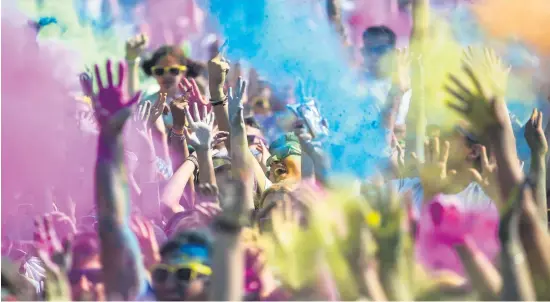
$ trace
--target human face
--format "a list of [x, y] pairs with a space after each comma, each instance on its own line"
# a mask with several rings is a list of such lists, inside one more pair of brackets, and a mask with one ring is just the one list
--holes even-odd
[[177, 84], [181, 82], [185, 72], [181, 64], [177, 58], [171, 55], [167, 55], [162, 57], [152, 69], [153, 75], [161, 87], [161, 90], [166, 91], [171, 91], [177, 89]]
[[180, 301], [184, 300], [191, 301], [206, 301], [209, 278], [211, 271], [209, 267], [197, 261], [189, 261], [185, 254], [176, 251], [167, 255], [161, 259], [161, 263], [152, 269], [152, 283], [157, 299], [163, 301]]
[[68, 274], [72, 292], [73, 300], [78, 301], [105, 301], [105, 290], [103, 281], [102, 268], [99, 253], [90, 257], [85, 258], [79, 263], [75, 263]]
[[457, 128], [447, 135], [445, 135], [444, 139], [439, 141], [442, 142], [445, 140], [449, 141], [450, 145], [449, 156], [448, 160], [447, 167], [452, 170], [461, 170], [460, 167], [465, 167], [465, 163], [469, 161], [473, 150], [470, 144], [468, 144], [467, 139], [464, 133]]
[[362, 51], [363, 56], [364, 60], [364, 65], [366, 69], [373, 72], [377, 72], [380, 68], [381, 59], [391, 51], [393, 50], [391, 39], [388, 35], [381, 34], [379, 35], [367, 35], [364, 40], [364, 45]]

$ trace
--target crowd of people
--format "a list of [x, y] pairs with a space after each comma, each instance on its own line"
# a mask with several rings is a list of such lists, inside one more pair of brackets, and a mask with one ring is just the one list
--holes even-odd
[[[2, 227], [2, 300], [127, 300], [150, 301], [248, 300], [253, 301], [309, 300], [550, 300], [550, 245], [546, 171], [548, 144], [543, 109], [535, 109], [519, 133], [508, 110], [499, 76], [511, 69], [489, 48], [465, 48], [462, 69], [446, 78], [447, 106], [462, 118], [452, 126], [425, 123], [430, 101], [422, 99], [421, 55], [411, 42], [410, 49], [397, 49], [397, 35], [384, 25], [364, 29], [359, 68], [364, 76], [362, 83], [381, 117], [385, 142], [375, 148], [387, 150], [367, 179], [331, 173], [339, 161], [324, 148], [334, 134], [315, 95], [314, 82], [298, 78], [289, 86], [265, 79], [252, 65], [248, 73], [240, 63], [227, 61], [223, 39], [212, 43], [208, 63], [193, 60], [177, 45], [165, 45], [148, 53], [148, 37], [143, 33], [125, 42], [125, 57], [99, 64], [80, 73], [81, 92], [71, 117], [81, 144], [88, 142], [98, 150], [93, 166], [62, 170], [67, 180], [88, 179], [68, 190], [53, 185], [45, 189], [51, 211], [39, 212], [30, 197], [8, 198], [18, 211]], [[517, 142], [525, 139], [530, 150], [530, 159], [524, 163], [518, 155]], [[342, 36], [337, 7], [328, 4], [328, 16]], [[94, 200], [79, 199], [78, 193], [93, 189]], [[419, 25], [413, 31], [411, 40], [422, 38]], [[3, 194], [2, 209], [9, 211]]]

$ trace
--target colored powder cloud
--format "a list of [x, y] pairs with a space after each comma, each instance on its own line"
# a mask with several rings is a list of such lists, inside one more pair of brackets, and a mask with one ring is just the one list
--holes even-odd
[[[2, 211], [12, 212], [17, 205], [13, 197], [20, 193], [34, 192], [35, 198], [25, 201], [33, 204], [37, 215], [52, 209], [45, 196], [46, 191], [53, 187], [60, 191], [70, 192], [80, 187], [78, 183], [81, 165], [93, 164], [95, 156], [93, 145], [85, 144], [78, 140], [80, 136], [75, 126], [75, 103], [70, 94], [78, 78], [68, 76], [72, 73], [71, 66], [79, 62], [73, 60], [75, 53], [58, 46], [50, 47], [36, 43], [36, 30], [22, 21], [27, 19], [15, 11], [2, 10], [2, 27], [5, 31], [2, 37], [2, 73], [5, 75], [2, 80], [2, 172], [5, 176], [2, 182], [2, 197], [6, 202], [2, 202]], [[89, 181], [89, 191], [80, 190], [73, 196], [77, 202], [92, 198], [92, 190], [93, 170], [88, 169], [88, 174], [81, 178]]]
[[332, 132], [332, 146], [328, 148], [336, 170], [363, 176], [373, 173], [372, 168], [385, 151], [384, 132], [380, 126], [378, 110], [359, 88], [360, 78], [359, 74], [351, 68], [346, 50], [342, 47], [340, 39], [331, 28], [323, 11], [314, 5], [314, 1], [287, 0], [283, 1], [235, 1], [211, 0], [208, 4], [202, 3], [214, 21], [218, 23], [221, 33], [228, 38], [228, 58], [246, 60], [276, 85], [286, 79], [300, 77], [317, 83], [319, 104], [323, 115], [328, 119]]

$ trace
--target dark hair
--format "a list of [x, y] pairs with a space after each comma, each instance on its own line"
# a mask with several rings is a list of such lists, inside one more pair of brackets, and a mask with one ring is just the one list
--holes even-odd
[[386, 26], [374, 26], [367, 28], [362, 34], [363, 41], [367, 40], [369, 36], [377, 36], [384, 35], [388, 37], [392, 46], [395, 46], [397, 38], [395, 32], [388, 27]]
[[180, 249], [182, 245], [189, 244], [199, 245], [205, 247], [208, 251], [209, 255], [212, 251], [212, 247], [213, 243], [212, 235], [208, 229], [203, 228], [201, 229], [187, 230], [176, 234], [163, 245], [160, 251], [161, 257], [164, 257]]
[[72, 242], [73, 267], [75, 264], [77, 265], [90, 258], [100, 253], [100, 245], [98, 237], [95, 233], [89, 232], [84, 232], [82, 233], [78, 233], [74, 238]]
[[145, 60], [142, 65], [142, 69], [147, 76], [152, 76], [152, 68], [164, 57], [169, 55], [177, 58], [180, 64], [187, 67], [186, 77], [196, 78], [204, 71], [204, 66], [197, 62], [190, 60], [180, 48], [175, 46], [164, 45], [157, 49], [148, 60]]

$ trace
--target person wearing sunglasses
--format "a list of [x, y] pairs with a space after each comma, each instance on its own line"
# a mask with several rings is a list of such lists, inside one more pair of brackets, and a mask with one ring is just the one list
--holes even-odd
[[150, 268], [152, 289], [157, 300], [164, 301], [203, 301], [207, 300], [208, 287], [212, 270], [210, 266], [212, 251], [212, 241], [210, 233], [205, 229], [185, 231], [175, 235], [172, 239], [166, 242], [160, 250], [161, 258], [161, 262]]
[[[152, 85], [143, 89], [142, 101], [150, 101], [153, 105], [158, 98], [160, 92], [167, 93], [166, 104], [170, 103], [175, 99], [181, 96], [181, 92], [177, 85], [182, 82], [184, 77], [190, 79], [195, 79], [197, 83], [199, 90], [204, 94], [201, 83], [201, 78], [204, 68], [201, 64], [190, 59], [180, 47], [165, 45], [154, 51], [149, 59], [145, 60], [141, 66], [144, 73], [155, 80], [157, 85]], [[167, 109], [166, 109], [164, 117], [165, 124], [171, 128], [172, 123], [172, 118]], [[207, 105], [208, 101], [205, 99], [202, 105]]]
[[106, 297], [103, 277], [102, 264], [100, 259], [99, 238], [93, 233], [78, 233], [73, 241], [72, 252], [72, 264], [68, 274], [68, 279], [71, 285], [72, 297], [74, 301], [104, 301]]

